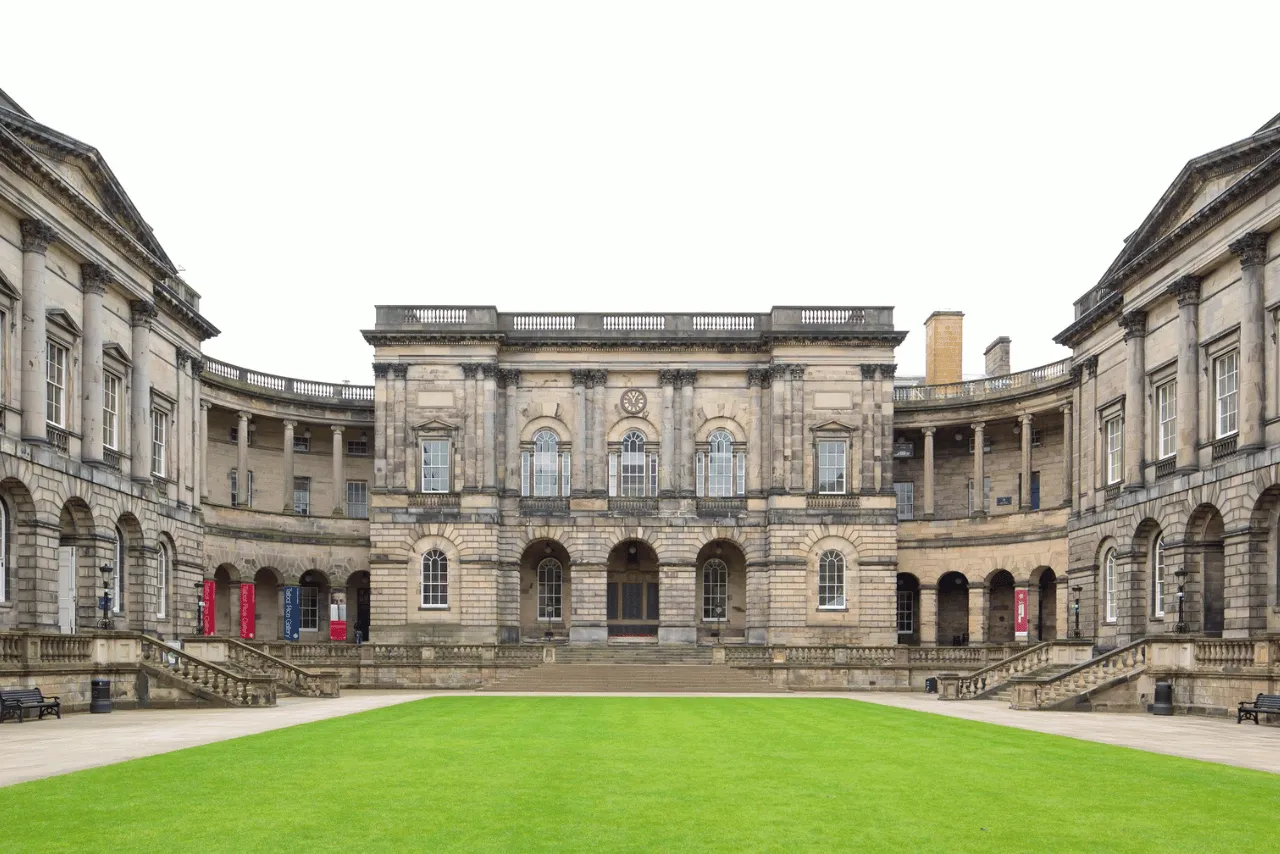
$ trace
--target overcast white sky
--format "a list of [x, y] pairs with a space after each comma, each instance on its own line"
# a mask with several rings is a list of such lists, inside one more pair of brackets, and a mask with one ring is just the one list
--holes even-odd
[[697, 2], [286, 4], [59, 3], [57, 18], [3, 41], [0, 86], [39, 120], [99, 148], [202, 300], [203, 313], [224, 332], [205, 346], [212, 356], [262, 370], [323, 380], [371, 381], [371, 351], [357, 331], [372, 325], [375, 303], [492, 304], [503, 310], [766, 310], [774, 304], [891, 304], [908, 337], [898, 354], [901, 374], [923, 372], [923, 320], [934, 309], [964, 310], [966, 373], [981, 373], [983, 348], [997, 335], [1011, 335], [1015, 371], [1066, 356], [1050, 339], [1071, 320], [1071, 301], [1090, 288], [1187, 159], [1247, 135], [1280, 110], [1270, 38], [1277, 31], [1280, 3], [908, 4]]

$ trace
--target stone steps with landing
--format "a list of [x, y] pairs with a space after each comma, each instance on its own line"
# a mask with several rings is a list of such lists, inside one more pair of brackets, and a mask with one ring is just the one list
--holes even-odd
[[562, 664], [558, 663], [539, 666], [501, 677], [481, 690], [494, 692], [607, 693], [787, 693], [768, 682], [741, 670], [714, 664]]
[[555, 664], [605, 664], [628, 665], [650, 664], [659, 665], [711, 665], [714, 650], [710, 647], [640, 645], [572, 645], [555, 648]]
[[[1053, 678], [1075, 666], [1074, 664], [1052, 664], [1034, 671], [1029, 672], [1024, 675], [1033, 678]], [[986, 699], [998, 700], [1008, 704], [1013, 698], [1013, 687], [1012, 683], [1007, 683], [992, 694], [988, 695]]]

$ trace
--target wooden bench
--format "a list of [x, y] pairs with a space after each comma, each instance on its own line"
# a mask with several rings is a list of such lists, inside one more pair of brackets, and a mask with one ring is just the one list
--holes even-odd
[[1245, 701], [1240, 701], [1238, 708], [1237, 723], [1241, 723], [1244, 719], [1250, 719], [1259, 724], [1259, 714], [1280, 715], [1280, 694], [1271, 695], [1259, 693], [1253, 702]]
[[45, 697], [39, 688], [22, 688], [20, 689], [0, 689], [0, 723], [10, 717], [16, 717], [19, 723], [24, 722], [27, 711], [38, 711], [38, 720], [49, 714], [61, 719], [60, 702], [57, 696]]

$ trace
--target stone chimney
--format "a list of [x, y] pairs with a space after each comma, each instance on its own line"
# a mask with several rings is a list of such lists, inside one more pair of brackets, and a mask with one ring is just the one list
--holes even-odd
[[936, 311], [925, 320], [926, 340], [926, 376], [925, 381], [927, 385], [957, 383], [962, 381], [963, 313], [958, 311]]
[[985, 362], [985, 374], [989, 377], [1005, 376], [1011, 373], [1011, 357], [1010, 353], [1011, 339], [1006, 336], [1000, 336], [992, 342], [984, 352]]

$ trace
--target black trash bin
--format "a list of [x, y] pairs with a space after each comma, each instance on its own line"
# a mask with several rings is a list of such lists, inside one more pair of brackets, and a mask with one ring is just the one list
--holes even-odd
[[1158, 680], [1155, 684], [1154, 702], [1151, 707], [1152, 715], [1169, 716], [1173, 715], [1172, 696], [1172, 684], [1167, 680]]
[[928, 694], [934, 694], [938, 693], [938, 679], [935, 677], [928, 677], [925, 681], [925, 692]]
[[90, 712], [95, 714], [112, 712], [113, 707], [111, 697], [111, 685], [110, 680], [103, 678], [96, 678], [91, 680], [91, 695]]

